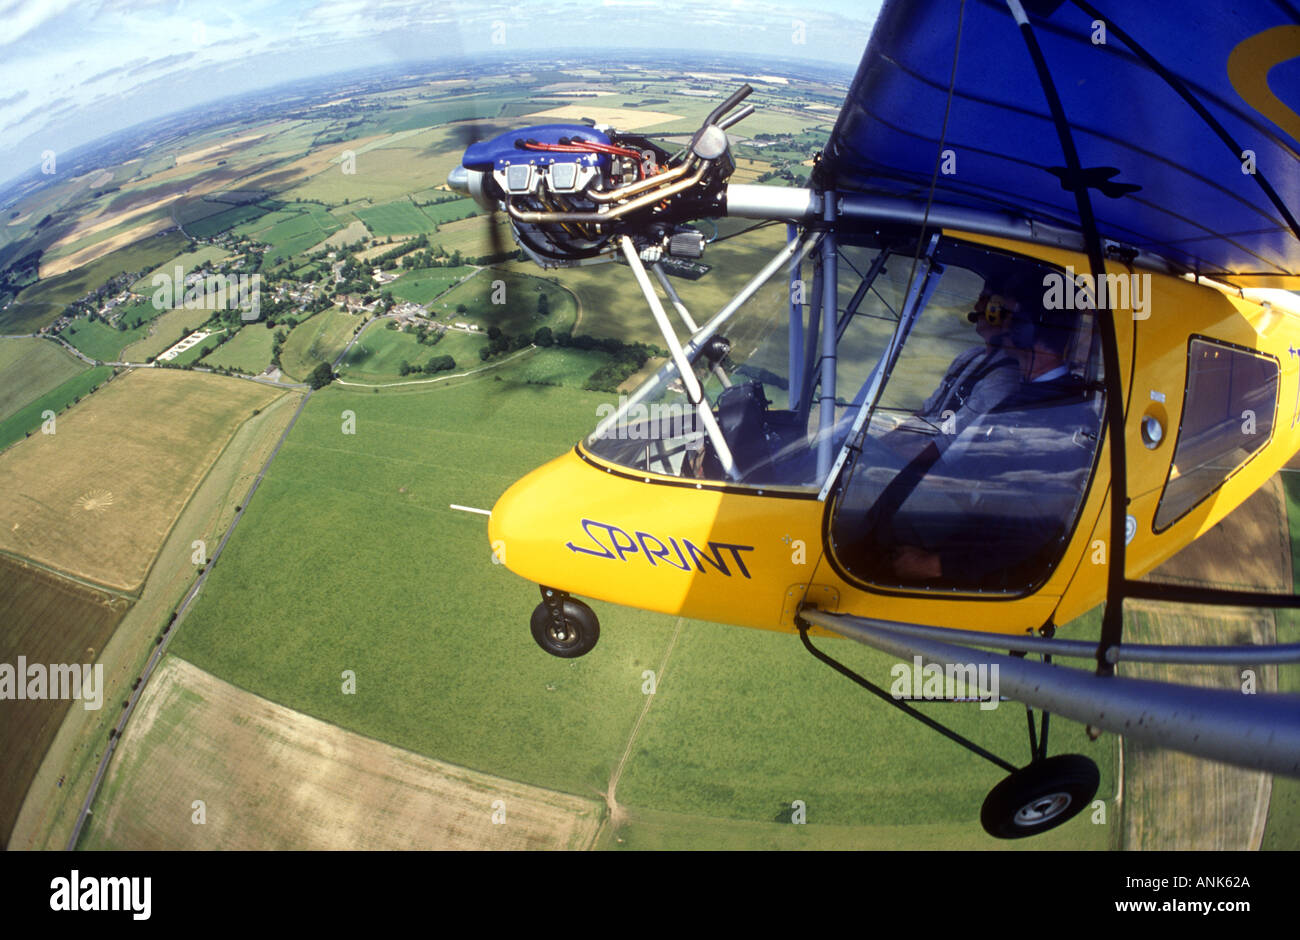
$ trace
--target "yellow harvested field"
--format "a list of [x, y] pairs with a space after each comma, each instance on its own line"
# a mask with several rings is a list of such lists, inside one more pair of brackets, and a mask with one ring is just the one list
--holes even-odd
[[[1271, 775], [1124, 740], [1124, 848], [1147, 850], [1259, 850], [1270, 803]], [[1284, 593], [1292, 591], [1292, 571], [1285, 497], [1280, 475], [1276, 475], [1221, 522], [1150, 574], [1149, 581]], [[1169, 643], [1193, 645], [1274, 644], [1277, 638], [1272, 611], [1217, 608], [1133, 600], [1126, 603], [1125, 640], [1136, 643]], [[1124, 664], [1122, 675], [1193, 685], [1240, 689], [1242, 666], [1218, 667]], [[1276, 690], [1276, 666], [1255, 669], [1258, 692]]]
[[[175, 656], [169, 656], [151, 679], [122, 740], [82, 845], [92, 849], [168, 850], [181, 849], [299, 850], [492, 849], [584, 849], [593, 845], [602, 815], [597, 802], [493, 777], [395, 748], [289, 709], [230, 684]], [[204, 823], [194, 823], [194, 800], [203, 800]]]
[[70, 232], [58, 240], [52, 247], [56, 249], [128, 221], [163, 207], [183, 197], [185, 193], [173, 193], [147, 204], [124, 211], [93, 217], [80, 223]]
[[160, 218], [125, 231], [65, 256], [41, 263], [39, 269], [39, 279], [45, 279], [59, 275], [96, 260], [112, 252], [142, 239], [175, 227], [175, 222], [168, 218]]
[[258, 384], [213, 375], [166, 370], [141, 370], [119, 377], [57, 419], [54, 434], [35, 433], [0, 456], [0, 548], [72, 575], [123, 591], [137, 591], [182, 507], [239, 425], [283, 392]]
[[232, 139], [223, 140], [207, 147], [181, 154], [175, 158], [176, 165], [180, 165], [195, 162], [220, 151], [248, 142], [262, 139], [267, 135], [259, 133], [255, 133]]
[[573, 104], [537, 112], [526, 116], [529, 121], [537, 119], [543, 122], [553, 120], [578, 122], [582, 117], [588, 117], [600, 124], [610, 124], [624, 131], [631, 131], [638, 128], [661, 124], [681, 119], [680, 115], [652, 111], [636, 108], [625, 108], [603, 107], [586, 104]]

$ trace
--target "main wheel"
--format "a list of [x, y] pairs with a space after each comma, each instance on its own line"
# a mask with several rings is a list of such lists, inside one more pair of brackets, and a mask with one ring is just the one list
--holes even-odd
[[553, 655], [563, 658], [574, 658], [584, 655], [594, 647], [599, 637], [599, 624], [596, 616], [589, 606], [580, 601], [566, 597], [562, 605], [563, 617], [556, 618], [544, 603], [538, 604], [531, 615], [530, 626], [533, 637], [542, 648]]
[[1050, 830], [1068, 821], [1087, 807], [1095, 795], [1100, 783], [1100, 775], [1096, 764], [1090, 759], [1081, 755], [1058, 755], [1032, 764], [1009, 775], [988, 794], [981, 810], [981, 822], [985, 830], [994, 837], [1008, 839], [1028, 837]]

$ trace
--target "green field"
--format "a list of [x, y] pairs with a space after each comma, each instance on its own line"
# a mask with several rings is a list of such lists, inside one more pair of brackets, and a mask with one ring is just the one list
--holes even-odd
[[[467, 266], [413, 269], [404, 274], [397, 280], [390, 283], [385, 289], [392, 292], [393, 296], [399, 300], [427, 305], [454, 284], [473, 273], [474, 269]], [[445, 304], [437, 309], [442, 310]]]
[[[404, 332], [386, 329], [381, 321], [368, 327], [359, 342], [354, 345], [342, 364], [349, 379], [362, 380], [393, 380], [401, 377], [400, 366], [404, 360], [413, 367], [423, 366], [431, 358], [447, 355], [452, 356], [457, 365], [456, 372], [479, 367], [482, 363], [477, 351], [487, 343], [485, 337], [450, 331], [437, 344], [421, 345], [414, 332]], [[416, 378], [430, 376], [410, 376]]]
[[61, 338], [91, 358], [103, 361], [117, 361], [122, 349], [148, 335], [149, 326], [146, 324], [134, 329], [120, 330], [98, 321], [93, 321], [87, 318], [79, 318], [58, 334]]
[[16, 301], [0, 314], [0, 332], [11, 333], [30, 332], [54, 320], [66, 305], [103, 284], [117, 274], [153, 269], [173, 257], [186, 247], [187, 241], [179, 232], [173, 231], [139, 241], [62, 275], [41, 280], [23, 290]]
[[0, 421], [10, 417], [26, 404], [52, 390], [80, 373], [86, 366], [55, 343], [39, 338], [0, 339]]
[[362, 318], [337, 308], [331, 308], [315, 315], [296, 326], [290, 333], [281, 354], [281, 365], [285, 374], [297, 380], [304, 380], [321, 362], [333, 362], [351, 337], [356, 326], [362, 322]]
[[42, 414], [47, 410], [60, 413], [77, 399], [86, 396], [96, 386], [107, 380], [114, 370], [109, 365], [90, 368], [66, 380], [53, 389], [18, 409], [0, 422], [0, 450], [5, 449], [15, 442], [22, 439], [29, 433], [37, 433], [43, 422]]
[[203, 361], [203, 365], [225, 367], [252, 374], [262, 373], [269, 365], [275, 330], [266, 328], [263, 323], [251, 323], [240, 329], [237, 334], [219, 347]]
[[369, 208], [356, 210], [357, 217], [364, 222], [373, 234], [380, 237], [405, 234], [418, 234], [436, 231], [437, 222], [408, 200], [400, 200]]
[[[577, 315], [577, 305], [573, 294], [546, 278], [524, 273], [523, 266], [510, 270], [486, 269], [449, 292], [430, 310], [431, 315], [454, 322], [476, 323], [485, 331], [494, 325], [510, 336], [526, 333], [531, 336], [540, 326], [548, 326], [556, 333], [572, 328]], [[539, 315], [538, 297], [541, 293], [547, 295], [549, 314]], [[455, 309], [462, 304], [467, 308], [462, 314]], [[579, 332], [586, 331], [585, 321]]]
[[[488, 507], [513, 479], [563, 450], [590, 428], [601, 395], [495, 381], [490, 373], [454, 384], [374, 393], [332, 388], [313, 397], [177, 639], [176, 653], [238, 686], [346, 728], [463, 766], [585, 796], [604, 792], [643, 705], [642, 671], [659, 668], [678, 625], [675, 619], [597, 603], [604, 630], [597, 652], [578, 660], [558, 661], [537, 650], [525, 626], [536, 588], [491, 563], [481, 518], [450, 511], [448, 503]], [[623, 832], [627, 847], [716, 846], [749, 847], [787, 839], [791, 800], [804, 800], [809, 812], [808, 844], [836, 847], [996, 846], [978, 827], [979, 803], [1003, 773], [875, 701], [809, 657], [794, 636], [684, 621], [652, 707], [639, 730], [617, 792], [631, 816]], [[928, 709], [1018, 764], [1026, 751], [1023, 708], [1009, 702], [996, 711], [936, 704]], [[1087, 752], [1103, 767], [1103, 800], [1113, 788], [1109, 741], [1088, 744], [1081, 728], [1060, 719], [1053, 723], [1054, 748]], [[1106, 848], [1110, 827], [1091, 825], [1086, 816], [1039, 840], [1033, 847]], [[828, 641], [834, 654], [887, 682], [889, 659], [848, 643]], [[347, 668], [358, 675], [358, 695], [339, 695], [338, 675]], [[340, 414], [355, 414], [356, 435], [341, 434]], [[735, 835], [742, 821], [762, 831]]]
[[266, 214], [268, 210], [256, 204], [233, 207], [186, 225], [186, 232], [195, 238], [209, 238], [240, 225], [254, 221]]
[[[1272, 783], [1268, 819], [1261, 848], [1268, 850], [1300, 850], [1300, 780], [1274, 775]], [[1300, 593], [1300, 473], [1284, 470], [1282, 476], [1286, 494], [1287, 514], [1291, 538], [1291, 558], [1293, 569], [1293, 589]], [[1300, 643], [1300, 613], [1279, 608], [1275, 613], [1278, 643]], [[1277, 667], [1278, 691], [1300, 693], [1300, 665], [1291, 664]]]

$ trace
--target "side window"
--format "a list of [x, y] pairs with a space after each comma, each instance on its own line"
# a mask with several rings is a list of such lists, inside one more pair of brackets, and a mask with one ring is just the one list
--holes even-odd
[[1193, 338], [1189, 345], [1187, 380], [1182, 416], [1170, 471], [1154, 518], [1157, 532], [1170, 526], [1217, 489], [1270, 440], [1276, 413], [1279, 366], [1273, 358], [1201, 338]]

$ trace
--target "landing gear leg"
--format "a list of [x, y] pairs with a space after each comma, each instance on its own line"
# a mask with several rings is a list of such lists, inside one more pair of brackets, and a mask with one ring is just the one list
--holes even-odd
[[599, 620], [588, 605], [569, 596], [566, 592], [540, 585], [542, 601], [533, 611], [530, 622], [531, 632], [537, 643], [550, 654], [563, 658], [574, 658], [584, 655], [594, 647], [599, 637]]
[[1031, 764], [1009, 775], [988, 794], [981, 810], [981, 825], [991, 836], [1007, 839], [1021, 838], [1047, 831], [1064, 823], [1085, 809], [1093, 799], [1100, 784], [1100, 774], [1096, 763], [1084, 755], [1068, 754], [1047, 757], [1047, 749], [1050, 712], [1042, 712], [1041, 733], [1036, 735], [1032, 708], [1026, 707], [1027, 714]]

